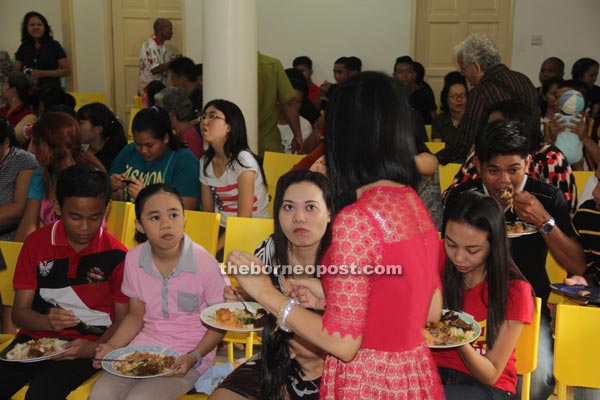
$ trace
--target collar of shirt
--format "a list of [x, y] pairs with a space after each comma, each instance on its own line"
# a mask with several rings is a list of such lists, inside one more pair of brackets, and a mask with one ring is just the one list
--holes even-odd
[[159, 46], [163, 43], [154, 35], [153, 34], [152, 38], [157, 45]]
[[[524, 178], [517, 192], [519, 192], [523, 191], [527, 181], [528, 177], [527, 173], [526, 175], [525, 173]], [[483, 182], [483, 180], [482, 179], [482, 184], [483, 190], [486, 195], [490, 196], [490, 194], [487, 188]], [[504, 210], [505, 213], [510, 210], [510, 205], [507, 205], [505, 209]]]
[[[195, 274], [197, 271], [196, 258], [193, 241], [184, 233], [182, 251], [180, 257], [175, 267], [171, 273], [171, 276], [176, 276], [183, 272]], [[147, 240], [143, 245], [140, 255], [139, 263], [139, 267], [144, 269], [145, 272], [149, 274], [163, 279], [159, 272], [152, 268], [153, 262], [150, 243]]]

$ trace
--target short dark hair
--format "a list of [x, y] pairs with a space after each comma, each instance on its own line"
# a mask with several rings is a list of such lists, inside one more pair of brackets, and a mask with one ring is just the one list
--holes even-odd
[[336, 64], [341, 64], [348, 68], [348, 61], [349, 63], [348, 57], [342, 56], [344, 57], [340, 57], [333, 63]]
[[[135, 204], [135, 215], [138, 222], [141, 221], [141, 218], [144, 207], [149, 198], [158, 193], [166, 193], [175, 196], [179, 201], [183, 210], [184, 206], [182, 197], [175, 187], [171, 185], [163, 183], [156, 183], [147, 186], [138, 193]], [[139, 243], [145, 242], [147, 239], [146, 235], [136, 229], [134, 239]]]
[[103, 196], [107, 205], [109, 201], [111, 193], [110, 180], [107, 174], [93, 165], [85, 163], [79, 163], [66, 168], [62, 171], [58, 177], [56, 185], [56, 198], [60, 206], [62, 207], [66, 198], [73, 197], [93, 198]]
[[166, 86], [165, 84], [160, 81], [151, 81], [146, 87], [146, 91], [148, 99], [149, 105], [150, 106], [154, 106], [156, 103], [155, 98], [154, 98], [156, 94], [163, 90]]
[[551, 61], [557, 64], [558, 64], [561, 73], [565, 73], [564, 72], [565, 65], [563, 60], [555, 56], [551, 56], [546, 59], [546, 61]]
[[464, 86], [467, 93], [468, 93], [468, 88], [466, 80], [464, 76], [460, 73], [456, 71], [452, 71], [444, 76], [444, 85], [440, 97], [440, 106], [441, 110], [445, 112], [449, 112], [448, 102], [447, 104], [449, 89], [454, 85], [458, 84]]
[[33, 97], [34, 83], [30, 77], [24, 73], [19, 71], [10, 71], [6, 76], [6, 81], [8, 86], [15, 89], [20, 100], [28, 105], [33, 105]]
[[362, 68], [362, 62], [359, 57], [354, 56], [350, 56], [346, 65], [347, 69], [351, 71], [361, 72]]
[[498, 120], [487, 124], [484, 128], [481, 134], [477, 137], [475, 145], [475, 153], [481, 164], [488, 162], [493, 158], [497, 156], [510, 155], [517, 155], [526, 160], [528, 157], [530, 145], [530, 136], [521, 122], [513, 121]]
[[161, 29], [167, 26], [172, 25], [171, 21], [165, 18], [158, 18], [154, 21], [153, 28], [154, 32], [156, 32]]
[[573, 64], [571, 73], [574, 80], [582, 80], [583, 76], [588, 69], [593, 66], [599, 66], [599, 64], [596, 60], [589, 58], [581, 58]]
[[285, 70], [285, 71], [288, 78], [293, 88], [301, 91], [304, 97], [308, 97], [308, 90], [309, 92], [308, 84], [302, 73], [298, 70], [294, 68], [289, 68]]
[[338, 87], [332, 98], [326, 117], [325, 129], [326, 149], [326, 162], [331, 179], [334, 196], [341, 196], [369, 183], [384, 179], [415, 187], [418, 180], [414, 158], [415, 153], [414, 126], [412, 111], [407, 94], [400, 83], [381, 73], [368, 71], [357, 75]]
[[398, 64], [410, 64], [413, 68], [414, 69], [414, 64], [413, 60], [410, 56], [406, 55], [405, 56], [401, 56], [396, 59], [394, 66], [394, 71]]
[[520, 122], [522, 125], [523, 133], [528, 134], [530, 138], [530, 144], [529, 153], [532, 153], [543, 144], [544, 137], [540, 127], [540, 121], [532, 111], [530, 106], [518, 100], [509, 100], [497, 103], [488, 109], [488, 118], [494, 111], [503, 114], [503, 120]]
[[192, 59], [185, 57], [180, 57], [173, 60], [169, 66], [169, 70], [175, 75], [184, 77], [187, 81], [191, 82], [195, 82], [198, 76], [198, 69], [196, 65]]
[[296, 57], [293, 61], [293, 66], [294, 68], [300, 65], [305, 65], [310, 69], [312, 69], [313, 63], [311, 59], [307, 56], [298, 56], [300, 57]]

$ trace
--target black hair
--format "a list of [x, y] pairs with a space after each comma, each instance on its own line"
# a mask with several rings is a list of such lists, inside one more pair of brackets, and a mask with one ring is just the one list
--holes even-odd
[[298, 56], [300, 57], [296, 57], [293, 61], [293, 66], [294, 68], [300, 65], [305, 65], [310, 69], [312, 69], [313, 65], [313, 63], [311, 59], [307, 56]]
[[127, 145], [127, 138], [123, 127], [115, 114], [105, 105], [101, 103], [91, 103], [81, 107], [77, 112], [77, 118], [81, 121], [89, 121], [92, 126], [102, 126], [102, 135], [105, 140], [104, 149], [110, 154], [117, 154], [121, 149]]
[[259, 390], [259, 399], [284, 400], [288, 398], [286, 381], [287, 383], [289, 375], [302, 375], [302, 371], [299, 364], [296, 360], [291, 358], [291, 346], [289, 342], [293, 335], [291, 332], [286, 332], [280, 329], [276, 330], [277, 320], [272, 314], [268, 314], [265, 319], [261, 349], [261, 355], [262, 371]]
[[17, 144], [17, 140], [16, 140], [14, 128], [10, 124], [8, 120], [4, 117], [0, 117], [0, 145], [2, 145], [7, 138], [9, 141], [9, 147], [13, 147]]
[[531, 107], [524, 103], [514, 100], [507, 100], [495, 104], [488, 109], [488, 116], [495, 112], [500, 112], [503, 116], [502, 120], [507, 121], [516, 121], [522, 123], [523, 133], [529, 134], [530, 140], [529, 153], [533, 153], [543, 144], [544, 138], [540, 125], [540, 121], [532, 112]]
[[420, 84], [424, 82], [425, 70], [424, 66], [420, 63], [416, 61], [413, 61], [413, 67], [415, 71], [416, 75], [416, 82]]
[[[136, 220], [141, 223], [141, 219], [145, 204], [152, 196], [158, 193], [166, 193], [175, 196], [179, 201], [183, 210], [184, 209], [183, 200], [180, 194], [174, 186], [163, 183], [156, 183], [147, 186], [138, 193], [135, 203], [135, 212]], [[147, 241], [146, 235], [136, 229], [134, 239], [139, 243]]]
[[24, 103], [33, 107], [34, 103], [34, 83], [29, 76], [22, 72], [14, 71], [10, 71], [6, 76], [6, 81], [8, 86], [15, 89], [20, 100]]
[[523, 123], [516, 121], [511, 121], [499, 120], [487, 124], [484, 128], [481, 134], [477, 137], [475, 145], [475, 153], [481, 165], [489, 161], [496, 156], [511, 155], [517, 155], [526, 160], [528, 157], [530, 146], [530, 137]]
[[410, 56], [406, 55], [405, 56], [401, 56], [399, 57], [395, 60], [394, 69], [395, 70], [397, 65], [400, 64], [410, 64], [413, 68], [414, 69], [414, 62], [412, 58]]
[[341, 64], [348, 68], [348, 64], [349, 60], [348, 57], [342, 56], [344, 57], [340, 57], [333, 63], [336, 64]]
[[65, 113], [77, 120], [77, 112], [73, 109], [75, 108], [62, 104], [57, 104], [51, 106], [44, 111], [44, 113], [55, 112], [60, 112]]
[[[278, 265], [289, 265], [288, 252], [288, 247], [289, 241], [283, 231], [279, 217], [279, 211], [282, 207], [285, 193], [291, 185], [305, 182], [313, 184], [319, 188], [323, 196], [327, 209], [330, 213], [330, 221], [334, 220], [334, 213], [333, 198], [328, 177], [320, 173], [307, 170], [293, 170], [281, 176], [277, 183], [273, 207], [274, 229], [273, 238], [275, 250], [274, 259]], [[325, 251], [331, 242], [331, 234], [332, 224], [329, 223], [320, 244], [314, 263], [315, 266], [320, 262]]]
[[148, 100], [149, 106], [151, 107], [156, 105], [155, 96], [158, 93], [163, 90], [166, 86], [165, 84], [160, 81], [151, 81], [146, 87], [146, 92]]
[[465, 91], [468, 95], [468, 86], [465, 77], [457, 71], [453, 71], [444, 76], [444, 85], [440, 97], [440, 106], [441, 110], [445, 112], [449, 112], [448, 101], [447, 103], [449, 91], [452, 86], [457, 84], [465, 86]]
[[302, 73], [298, 70], [294, 68], [289, 68], [285, 70], [285, 71], [288, 78], [293, 88], [299, 90], [303, 93], [303, 97], [308, 97], [308, 90], [309, 92], [308, 84]]
[[160, 107], [154, 106], [150, 108], [140, 110], [135, 116], [132, 125], [132, 133], [149, 132], [154, 139], [162, 140], [166, 134], [169, 138], [168, 144], [171, 149], [176, 151], [184, 147], [183, 145], [175, 135], [174, 136], [169, 116], [167, 111]]
[[26, 13], [23, 19], [21, 27], [21, 43], [33, 45], [35, 41], [28, 33], [28, 24], [30, 19], [34, 17], [38, 17], [44, 26], [44, 33], [40, 40], [41, 43], [45, 43], [49, 42], [52, 38], [53, 33], [51, 28], [47, 20], [43, 15], [35, 11], [31, 11]]
[[548, 91], [552, 85], [557, 85], [557, 87], [559, 87], [565, 82], [563, 78], [559, 76], [555, 76], [548, 79], [543, 83], [542, 88], [542, 95], [547, 95]]
[[[222, 99], [216, 99], [207, 103], [204, 107], [203, 113], [211, 106], [222, 112], [225, 117], [225, 122], [229, 125], [230, 129], [223, 147], [224, 153], [228, 160], [226, 168], [232, 168], [235, 162], [246, 168], [239, 158], [239, 153], [245, 150], [250, 153], [256, 160], [261, 169], [260, 173], [266, 183], [262, 169], [262, 163], [249, 147], [247, 139], [247, 135], [245, 119], [241, 110], [237, 105], [232, 102]], [[204, 154], [205, 157], [203, 166], [205, 175], [206, 174], [208, 166], [216, 154], [213, 148], [210, 144]]]
[[[487, 306], [487, 323], [486, 338], [488, 349], [492, 349], [499, 333], [502, 324], [506, 318], [506, 306], [508, 301], [510, 279], [526, 280], [525, 279], [512, 260], [509, 243], [506, 232], [506, 224], [503, 211], [496, 200], [479, 192], [473, 190], [464, 192], [452, 200], [445, 207], [443, 230], [444, 235], [449, 221], [470, 226], [482, 231], [486, 232], [489, 245], [489, 253], [485, 261], [488, 290], [488, 298], [481, 299]], [[451, 260], [447, 257], [443, 279], [443, 285], [446, 308], [453, 310], [462, 310], [465, 287], [463, 276], [455, 267]]]
[[201, 63], [197, 64], [196, 65], [196, 69], [197, 77], [202, 76], [203, 74], [203, 64]]
[[37, 107], [39, 111], [43, 104], [43, 111], [45, 112], [52, 107], [58, 105], [64, 105], [73, 109], [75, 108], [76, 104], [74, 97], [70, 94], [66, 92], [59, 86], [50, 85], [43, 87], [37, 96], [38, 103]]
[[362, 63], [361, 59], [355, 56], [351, 56], [347, 58], [347, 61], [346, 66], [348, 70], [357, 72], [361, 72], [362, 70]]
[[595, 60], [590, 58], [581, 58], [575, 62], [572, 67], [571, 73], [572, 75], [572, 79], [577, 80], [582, 80], [583, 76], [587, 71], [590, 67], [594, 66], [598, 67], [599, 63]]
[[355, 201], [355, 190], [364, 185], [384, 179], [415, 187], [418, 180], [414, 158], [415, 152], [414, 123], [408, 97], [402, 85], [390, 77], [378, 72], [364, 72], [353, 77], [339, 87], [332, 97], [325, 121], [326, 161], [332, 185], [334, 198], [350, 193], [349, 203]]
[[565, 66], [564, 61], [558, 57], [554, 56], [550, 56], [552, 57], [548, 57], [545, 61], [551, 61], [557, 64], [558, 64], [559, 68], [560, 68], [561, 74], [564, 74], [564, 70]]
[[169, 66], [169, 70], [175, 75], [184, 77], [187, 81], [191, 82], [195, 82], [198, 76], [198, 69], [196, 65], [193, 60], [187, 57], [180, 57], [173, 60]]
[[99, 169], [95, 166], [87, 163], [77, 163], [66, 168], [59, 174], [56, 185], [56, 197], [58, 204], [62, 207], [66, 198], [73, 197], [93, 198], [101, 196], [105, 197], [105, 204], [108, 204], [111, 195], [110, 180], [107, 174]]

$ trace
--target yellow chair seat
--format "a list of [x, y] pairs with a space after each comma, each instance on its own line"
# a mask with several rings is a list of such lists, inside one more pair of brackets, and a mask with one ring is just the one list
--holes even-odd
[[106, 95], [103, 93], [86, 93], [73, 92], [69, 93], [75, 98], [76, 103], [75, 110], [77, 110], [84, 105], [92, 103], [99, 103], [106, 104]]
[[446, 144], [443, 142], [425, 142], [425, 144], [431, 153], [435, 154], [444, 148]]
[[450, 185], [454, 179], [455, 176], [462, 166], [461, 164], [455, 163], [449, 163], [445, 165], [439, 165], [439, 172], [440, 188], [442, 192], [446, 190]]

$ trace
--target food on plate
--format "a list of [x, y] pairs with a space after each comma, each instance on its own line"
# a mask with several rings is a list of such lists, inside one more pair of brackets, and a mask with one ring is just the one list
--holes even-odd
[[16, 344], [6, 355], [7, 360], [27, 360], [50, 356], [60, 352], [60, 351], [64, 350], [62, 346], [68, 342], [57, 338], [43, 338], [36, 340], [31, 340], [27, 342]]
[[534, 226], [526, 224], [521, 221], [516, 221], [508, 223], [507, 224], [507, 233], [510, 234], [521, 234], [535, 232], [536, 230]]
[[177, 357], [162, 354], [144, 351], [136, 351], [120, 359], [114, 363], [114, 368], [123, 375], [136, 376], [149, 376], [158, 375], [170, 371]]
[[264, 327], [264, 319], [266, 315], [266, 311], [261, 308], [257, 309], [253, 314], [248, 312], [242, 308], [231, 309], [225, 308], [219, 308], [215, 314], [215, 320], [218, 325], [226, 328], [241, 329], [250, 329]]
[[428, 323], [424, 331], [425, 341], [428, 346], [437, 345], [450, 345], [469, 342], [474, 337], [475, 333], [473, 325], [463, 320], [453, 311], [449, 311], [444, 314], [439, 322], [432, 323]]

